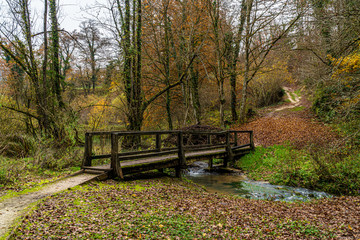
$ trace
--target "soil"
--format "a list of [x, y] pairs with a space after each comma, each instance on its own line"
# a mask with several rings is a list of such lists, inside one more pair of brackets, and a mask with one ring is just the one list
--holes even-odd
[[6, 234], [14, 223], [17, 218], [23, 215], [29, 205], [37, 201], [46, 197], [62, 191], [76, 186], [82, 184], [98, 177], [99, 175], [90, 174], [86, 173], [81, 173], [81, 174], [65, 178], [54, 183], [48, 185], [38, 191], [10, 198], [0, 202], [0, 237]]

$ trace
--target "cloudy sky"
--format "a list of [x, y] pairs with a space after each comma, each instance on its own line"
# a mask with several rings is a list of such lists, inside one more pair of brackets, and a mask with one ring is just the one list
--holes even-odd
[[[85, 12], [90, 12], [95, 14], [96, 10], [90, 8], [98, 3], [106, 3], [106, 0], [58, 0], [60, 8], [60, 13], [59, 20], [61, 27], [67, 29], [65, 30], [71, 31], [78, 28], [80, 22], [85, 20], [90, 15]], [[44, 0], [31, 0], [31, 6], [33, 10], [37, 13], [42, 16]], [[6, 0], [0, 0], [1, 2]]]

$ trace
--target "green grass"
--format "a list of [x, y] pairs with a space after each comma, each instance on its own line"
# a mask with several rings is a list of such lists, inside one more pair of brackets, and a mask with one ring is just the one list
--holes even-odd
[[291, 108], [290, 111], [296, 112], [304, 110], [306, 108], [303, 106], [296, 106], [298, 107]]
[[290, 95], [293, 101], [297, 100], [296, 99], [296, 97], [294, 93], [292, 92], [290, 92]]
[[294, 92], [299, 98], [301, 95], [301, 90], [299, 89], [297, 90], [295, 90]]
[[54, 181], [64, 176], [66, 176], [80, 170], [80, 166], [69, 166], [64, 168], [62, 167], [51, 169], [44, 167], [39, 164], [38, 159], [30, 158], [11, 158], [0, 156], [0, 202], [11, 197], [36, 191], [42, 188], [44, 185]]
[[259, 147], [252, 153], [243, 157], [236, 163], [236, 167], [240, 168], [246, 171], [249, 177], [256, 180], [266, 180], [273, 184], [285, 185], [299, 187], [303, 187], [323, 191], [334, 194], [360, 195], [360, 154], [355, 151], [351, 153], [340, 154], [336, 152], [326, 151], [322, 152], [320, 149], [304, 150], [298, 150], [288, 146], [275, 145], [267, 148]]

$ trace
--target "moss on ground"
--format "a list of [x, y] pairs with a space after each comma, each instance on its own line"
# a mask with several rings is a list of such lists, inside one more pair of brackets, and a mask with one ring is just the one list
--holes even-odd
[[320, 200], [307, 203], [289, 203], [253, 200], [239, 198], [208, 193], [190, 182], [166, 177], [154, 179], [148, 179], [120, 182], [109, 180], [103, 183], [95, 182], [66, 191], [46, 199], [39, 204], [36, 210], [26, 217], [22, 223], [16, 230], [11, 239], [149, 239], [256, 239], [267, 238], [290, 239], [319, 239], [348, 236], [359, 229], [356, 218], [352, 215], [359, 212], [360, 199], [352, 197]]

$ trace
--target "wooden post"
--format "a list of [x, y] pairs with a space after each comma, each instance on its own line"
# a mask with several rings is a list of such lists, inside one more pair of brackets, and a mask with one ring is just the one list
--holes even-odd
[[253, 131], [248, 132], [250, 133], [250, 145], [251, 149], [255, 149], [255, 147], [253, 137]]
[[212, 143], [212, 137], [211, 139], [212, 135], [210, 134], [208, 134], [207, 137], [207, 142], [210, 146]]
[[[159, 153], [161, 150], [161, 135], [160, 133], [156, 133], [156, 149]], [[164, 169], [159, 169], [157, 170], [161, 173], [164, 173]]]
[[238, 137], [238, 133], [236, 132], [234, 132], [234, 145], [235, 147], [238, 146], [238, 139], [237, 141]]
[[91, 133], [86, 133], [85, 136], [85, 144], [84, 157], [83, 166], [91, 166], [92, 162], [92, 158], [91, 160], [92, 154], [92, 137]]
[[156, 133], [156, 149], [159, 153], [161, 150], [161, 134], [160, 133]]
[[209, 165], [208, 163], [209, 167], [210, 172], [211, 171], [213, 167], [213, 158], [211, 157], [209, 157]]
[[228, 167], [227, 166], [229, 162], [233, 163], [233, 155], [231, 147], [230, 134], [230, 133], [228, 130], [226, 133], [226, 149], [227, 155], [224, 160], [224, 167]]
[[176, 177], [182, 178], [181, 177], [181, 168], [185, 166], [186, 165], [186, 161], [185, 157], [183, 141], [183, 132], [179, 132], [178, 135], [178, 154], [179, 162], [177, 167], [175, 168], [176, 172]]
[[124, 178], [121, 167], [120, 161], [118, 158], [118, 135], [112, 133], [111, 136], [111, 168], [114, 170], [112, 170], [116, 175], [122, 179]]

